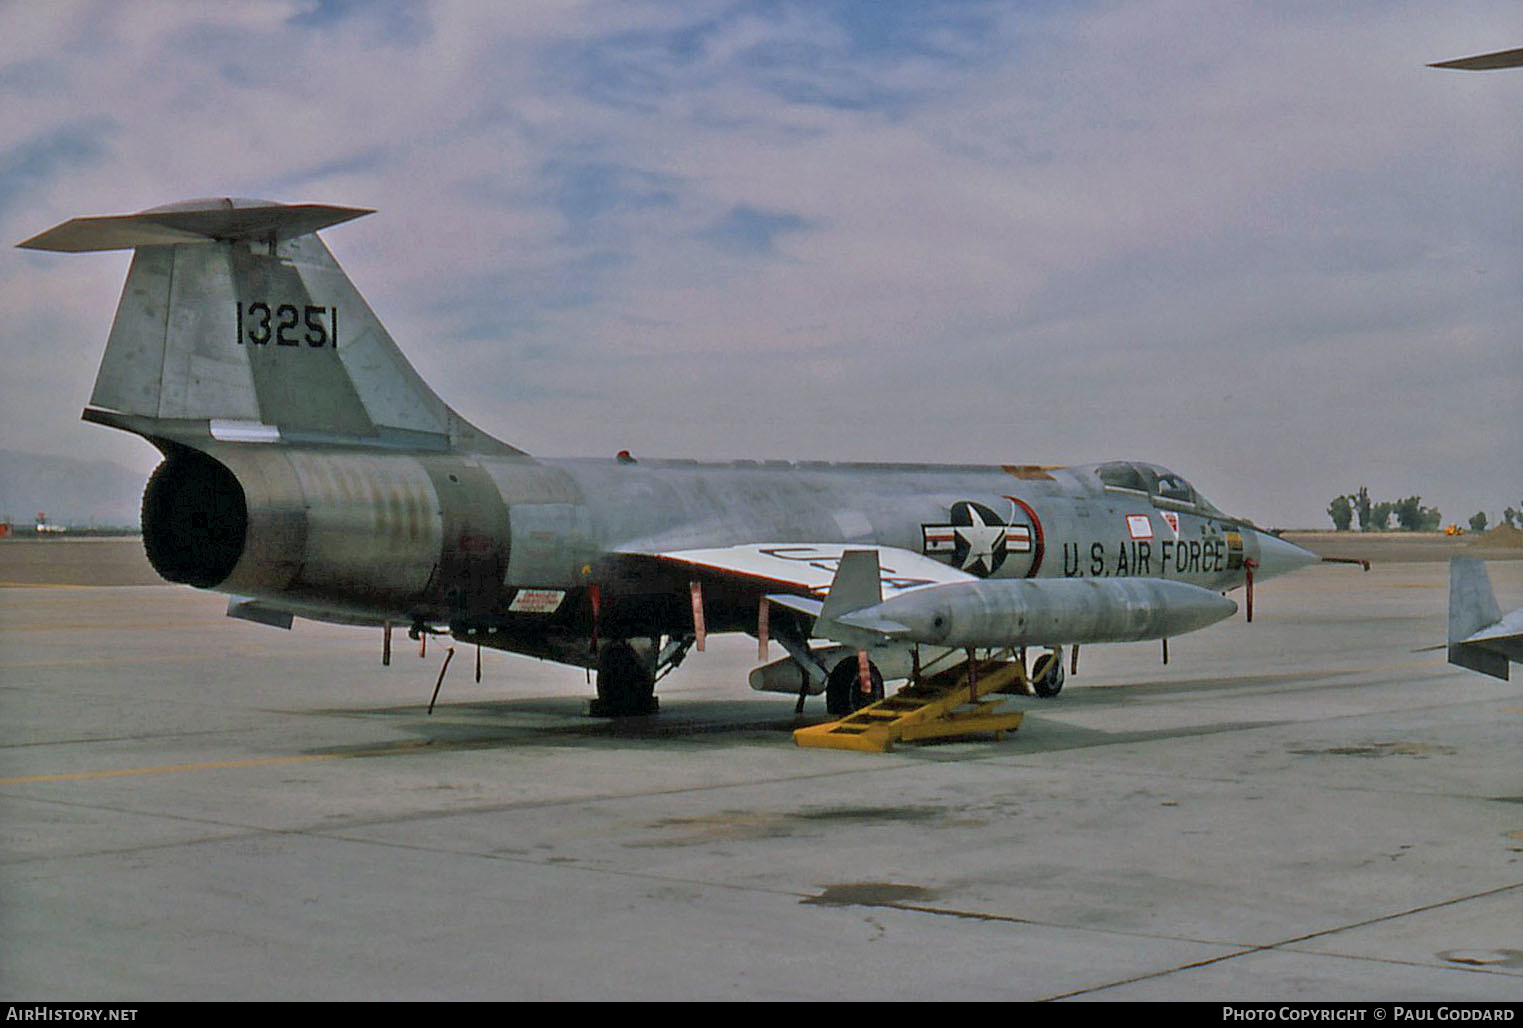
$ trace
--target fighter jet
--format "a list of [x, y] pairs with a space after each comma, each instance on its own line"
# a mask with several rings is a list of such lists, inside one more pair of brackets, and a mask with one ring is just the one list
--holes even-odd
[[127, 215], [73, 219], [19, 244], [36, 250], [135, 251], [84, 420], [142, 435], [164, 455], [144, 492], [142, 526], [147, 558], [165, 580], [230, 594], [229, 615], [288, 628], [296, 617], [383, 628], [387, 655], [393, 626], [597, 670], [595, 715], [643, 715], [655, 710], [654, 683], [714, 632], [743, 632], [780, 643], [789, 656], [752, 674], [753, 687], [826, 697], [831, 712], [849, 712], [865, 699], [855, 682], [904, 676], [926, 646], [946, 652], [1032, 645], [1050, 649], [1037, 691], [1052, 696], [1062, 686], [1062, 646], [1178, 635], [1233, 614], [1225, 591], [1253, 585], [1319, 558], [1211, 505], [1185, 478], [1152, 463], [1121, 461], [1075, 466], [644, 460], [536, 459], [465, 421], [421, 379], [315, 233], [370, 212], [366, 209], [212, 198]]
[[1471, 556], [1451, 558], [1448, 639], [1448, 663], [1505, 680], [1509, 679], [1509, 662], [1523, 662], [1523, 607], [1502, 616], [1484, 562]]

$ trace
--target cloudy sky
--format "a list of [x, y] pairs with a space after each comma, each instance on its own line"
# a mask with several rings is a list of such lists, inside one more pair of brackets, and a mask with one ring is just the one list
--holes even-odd
[[[372, 207], [380, 213], [325, 233], [330, 247], [422, 374], [467, 418], [534, 454], [1066, 463], [1127, 457], [1171, 465], [1221, 507], [1278, 526], [1325, 526], [1328, 499], [1365, 484], [1378, 499], [1418, 494], [1453, 521], [1523, 501], [1523, 73], [1430, 70], [1424, 63], [1523, 45], [1518, 4], [1199, 2], [636, 2], [31, 2], [0, 0], [0, 229], [15, 243], [71, 216], [124, 213], [186, 198], [225, 195]], [[0, 420], [7, 449], [108, 458], [148, 472], [157, 455], [142, 441], [80, 422], [127, 264], [127, 254], [57, 255], [6, 249], [0, 256]]]

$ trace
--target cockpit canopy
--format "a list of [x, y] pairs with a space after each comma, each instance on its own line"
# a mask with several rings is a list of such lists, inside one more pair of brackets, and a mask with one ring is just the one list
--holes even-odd
[[1107, 491], [1124, 491], [1147, 496], [1158, 505], [1171, 508], [1192, 510], [1211, 515], [1222, 515], [1217, 508], [1197, 492], [1185, 478], [1160, 466], [1135, 462], [1111, 462], [1097, 467], [1096, 472]]

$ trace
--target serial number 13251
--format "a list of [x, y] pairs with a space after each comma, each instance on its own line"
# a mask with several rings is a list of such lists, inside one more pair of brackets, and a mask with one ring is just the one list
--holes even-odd
[[274, 306], [263, 301], [247, 303], [236, 302], [237, 317], [237, 344], [299, 346], [304, 343], [311, 348], [338, 347], [338, 308], [312, 305], [297, 306], [288, 302]]

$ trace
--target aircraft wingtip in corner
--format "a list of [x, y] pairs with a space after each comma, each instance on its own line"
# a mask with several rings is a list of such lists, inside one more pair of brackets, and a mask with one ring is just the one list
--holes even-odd
[[596, 714], [652, 713], [654, 683], [714, 632], [742, 632], [782, 644], [788, 658], [752, 673], [753, 686], [800, 696], [826, 692], [833, 712], [858, 704], [857, 690], [828, 690], [830, 680], [915, 676], [923, 656], [1044, 646], [1053, 651], [1041, 696], [1061, 687], [1060, 647], [1092, 642], [1169, 638], [1231, 616], [1237, 604], [1220, 594], [1245, 586], [1267, 579], [1317, 561], [1317, 556], [1214, 507], [1184, 478], [1151, 462], [1117, 461], [1081, 466], [859, 464], [536, 459], [479, 429], [455, 412], [420, 378], [316, 233], [370, 212], [360, 208], [212, 198], [116, 216], [72, 219], [19, 245], [66, 252], [129, 248], [134, 252], [85, 419], [145, 436], [165, 456], [145, 490], [142, 533], [149, 560], [164, 579], [230, 594], [229, 614], [287, 628], [294, 617], [384, 628], [387, 656], [392, 626], [597, 670]]
[[1444, 61], [1430, 63], [1427, 67], [1475, 71], [1496, 70], [1523, 66], [1523, 49], [1512, 49], [1503, 51]]

